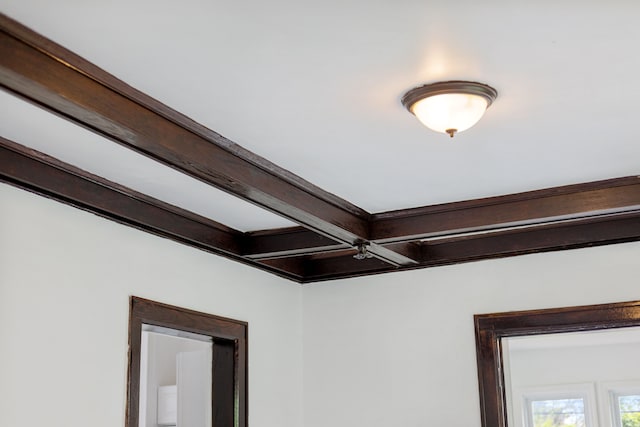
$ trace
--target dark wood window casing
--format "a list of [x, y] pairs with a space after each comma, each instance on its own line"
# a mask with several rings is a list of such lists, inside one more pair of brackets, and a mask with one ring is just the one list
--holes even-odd
[[626, 302], [537, 310], [474, 315], [481, 417], [482, 427], [507, 427], [507, 408], [506, 403], [501, 339], [505, 337], [598, 330], [636, 326], [640, 326], [640, 301]]

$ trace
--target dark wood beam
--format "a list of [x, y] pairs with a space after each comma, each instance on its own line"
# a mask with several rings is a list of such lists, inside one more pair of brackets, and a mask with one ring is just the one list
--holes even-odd
[[405, 256], [411, 259], [418, 260], [418, 264], [424, 262], [423, 244], [419, 241], [414, 241], [412, 242], [401, 242], [397, 243], [387, 244], [383, 246], [386, 249], [391, 251]]
[[341, 243], [351, 244], [361, 240], [368, 240], [368, 213], [334, 196], [250, 153], [220, 135], [205, 128], [132, 88], [74, 54], [17, 23], [4, 15], [0, 15], [0, 85], [11, 92], [140, 153], [189, 175], [280, 215]]
[[371, 221], [371, 241], [381, 244], [395, 242], [416, 240], [436, 236], [473, 231], [497, 229], [518, 225], [551, 222], [559, 219], [595, 215], [600, 213], [625, 211], [640, 208], [640, 176], [627, 177], [560, 187], [496, 197], [375, 214]]
[[[259, 261], [259, 263], [271, 269], [281, 271], [285, 271], [290, 274], [295, 274], [297, 277], [304, 278], [306, 274], [306, 266], [303, 257], [297, 257], [295, 258], [291, 257], [289, 258], [285, 258], [267, 259]], [[303, 279], [299, 280], [299, 282], [302, 283]]]
[[[134, 89], [85, 60], [0, 14], [0, 87], [71, 121], [186, 174], [296, 222], [304, 227], [245, 235], [222, 225], [133, 192], [26, 149], [21, 151], [7, 141], [2, 144], [0, 171], [2, 180], [130, 225], [247, 263], [298, 281], [312, 281], [413, 268], [419, 268], [517, 254], [638, 240], [640, 197], [640, 178], [636, 176], [476, 200], [383, 213], [372, 215], [263, 159]], [[352, 246], [365, 243], [374, 259], [354, 260]], [[532, 227], [495, 233], [458, 236], [463, 233], [503, 229], [525, 224]], [[419, 241], [443, 236], [448, 238], [424, 243]], [[573, 221], [556, 223], [569, 218]]]
[[[453, 236], [463, 233], [498, 230], [516, 225], [550, 223], [566, 218], [586, 218], [608, 212], [622, 212], [640, 209], [640, 178], [636, 176], [627, 177], [559, 187], [490, 198], [423, 207], [399, 211], [392, 211], [373, 215], [371, 223], [372, 235], [371, 248], [382, 247], [421, 263], [421, 255], [405, 243], [440, 236]], [[340, 245], [331, 246], [328, 240], [318, 241], [318, 235], [302, 228], [291, 228], [283, 231], [272, 230], [260, 236], [260, 245], [251, 248], [251, 257], [258, 258], [265, 257], [296, 256], [340, 249]], [[291, 241], [288, 236], [296, 236]]]
[[304, 283], [388, 272], [455, 264], [472, 261], [559, 250], [571, 249], [627, 242], [640, 240], [640, 211], [609, 215], [563, 222], [549, 225], [539, 225], [503, 231], [464, 236], [421, 243], [422, 261], [419, 265], [396, 268], [373, 259], [358, 261], [348, 254], [343, 254], [337, 257], [321, 256], [309, 257], [305, 260], [306, 266]]
[[370, 258], [362, 260], [358, 260], [354, 259], [352, 253], [334, 257], [322, 257], [316, 258], [312, 257], [305, 260], [306, 270], [306, 274], [303, 283], [307, 283], [360, 276], [390, 272], [399, 271], [399, 269], [384, 262], [376, 258]]
[[330, 252], [350, 248], [351, 246], [343, 243], [339, 243], [334, 240], [301, 227], [293, 227], [284, 229], [266, 230], [247, 233], [247, 239], [246, 244], [243, 249], [243, 255], [248, 258], [257, 260], [282, 258], [286, 257], [299, 256], [323, 252]]
[[[342, 244], [301, 227], [292, 227], [283, 229], [266, 230], [248, 233], [248, 238], [244, 254], [247, 258], [256, 260], [273, 259], [339, 251], [352, 247], [350, 245]], [[366, 249], [373, 256], [394, 266], [419, 264], [420, 255], [411, 244], [398, 244], [385, 246], [374, 244], [369, 244]]]
[[298, 282], [303, 278], [296, 273], [297, 263], [295, 259], [291, 259], [288, 266], [285, 262], [273, 267], [243, 258], [241, 254], [244, 234], [216, 222], [181, 209], [93, 175], [41, 153], [0, 137], [0, 181], [25, 189], [133, 227], [266, 270]]
[[609, 215], [548, 225], [532, 227], [444, 240], [431, 243], [427, 242], [422, 245], [427, 265], [443, 265], [476, 260], [568, 249], [596, 246], [640, 240], [640, 211]]

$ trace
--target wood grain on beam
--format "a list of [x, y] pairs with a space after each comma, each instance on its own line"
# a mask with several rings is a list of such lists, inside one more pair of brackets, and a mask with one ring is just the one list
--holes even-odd
[[[0, 86], [15, 94], [149, 157], [302, 225], [304, 229], [291, 229], [283, 234], [279, 232], [243, 235], [212, 221], [202, 221], [192, 214], [126, 191], [115, 185], [64, 167], [52, 160], [12, 148], [6, 142], [2, 147], [2, 180], [139, 228], [239, 260], [296, 280], [310, 281], [454, 263], [516, 254], [637, 240], [639, 223], [636, 213], [613, 217], [600, 217], [596, 215], [637, 210], [640, 206], [640, 177], [630, 177], [490, 198], [371, 215], [351, 204], [318, 188], [252, 153], [134, 89], [83, 59], [0, 14]], [[568, 218], [583, 218], [578, 221], [547, 226], [470, 236], [422, 244], [415, 241], [436, 236], [450, 236], [471, 231], [494, 230], [516, 225], [552, 222]], [[359, 242], [370, 243], [369, 250], [376, 258], [359, 261], [352, 258], [353, 251], [335, 254]]]
[[329, 252], [352, 247], [343, 243], [339, 243], [334, 240], [301, 227], [291, 227], [291, 228], [268, 230], [247, 233], [246, 243], [243, 249], [243, 255], [248, 258], [257, 260], [266, 259], [273, 259], [311, 254], [322, 252]]
[[337, 257], [311, 257], [306, 262], [307, 266], [304, 282], [311, 282], [389, 272], [454, 264], [472, 261], [559, 250], [580, 248], [640, 240], [640, 211], [564, 222], [550, 225], [541, 225], [497, 232], [446, 239], [433, 243], [423, 243], [421, 246], [423, 262], [416, 266], [405, 266], [398, 268], [383, 264], [376, 260], [356, 260], [347, 254]]
[[308, 228], [347, 244], [368, 239], [368, 214], [347, 202], [329, 194], [293, 175], [281, 173], [280, 169], [254, 155], [249, 155], [227, 139], [192, 122], [137, 91], [54, 43], [41, 37], [5, 16], [0, 17], [0, 84], [8, 90], [140, 153], [291, 220]]
[[606, 212], [632, 210], [640, 207], [640, 177], [634, 176], [581, 184], [558, 187], [541, 190], [483, 199], [389, 212], [374, 215], [371, 221], [371, 242], [382, 243], [416, 240], [434, 236], [481, 230], [488, 230], [523, 224], [532, 224], [552, 221], [568, 217], [588, 216]]
[[427, 243], [423, 245], [427, 265], [440, 265], [460, 262], [558, 250], [579, 248], [640, 240], [640, 212], [635, 212], [597, 217], [548, 225], [491, 233], [434, 243]]
[[[284, 263], [275, 268], [246, 260], [241, 257], [243, 234], [216, 222], [157, 200], [91, 174], [31, 149], [0, 137], [0, 180], [16, 186], [42, 195], [139, 229], [261, 268], [296, 281], [302, 280], [294, 271], [287, 270]], [[295, 260], [291, 259], [291, 265], [295, 267]]]
[[[245, 248], [244, 254], [247, 258], [259, 260], [301, 256], [323, 253], [329, 253], [351, 248], [351, 245], [342, 244], [301, 227], [291, 227], [284, 229], [278, 229], [247, 233], [248, 237]], [[416, 264], [420, 262], [419, 253], [409, 243], [382, 246], [374, 244], [367, 246], [368, 252], [374, 256], [394, 266]]]
[[[496, 197], [375, 214], [372, 219], [372, 248], [382, 247], [420, 262], [422, 255], [405, 243], [437, 236], [454, 236], [461, 233], [488, 230], [497, 230], [520, 224], [537, 224], [557, 221], [564, 217], [583, 217], [596, 216], [600, 213], [615, 211], [622, 212], [640, 208], [640, 178], [634, 176], [560, 187]], [[261, 250], [271, 257], [297, 255], [292, 251], [302, 247], [305, 254], [336, 250], [324, 241], [318, 244], [318, 235], [302, 228], [293, 227], [283, 232], [275, 230], [260, 236], [260, 245], [253, 248], [252, 257], [259, 258]], [[286, 235], [290, 233], [296, 238], [289, 241]]]
[[351, 254], [346, 254], [338, 257], [321, 257], [306, 260], [306, 274], [303, 283], [313, 282], [374, 274], [397, 271], [400, 270], [376, 258], [371, 258], [360, 260], [355, 260]]

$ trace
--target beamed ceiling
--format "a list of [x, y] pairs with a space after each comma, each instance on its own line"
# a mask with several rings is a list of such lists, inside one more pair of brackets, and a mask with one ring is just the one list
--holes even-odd
[[[427, 82], [437, 74], [420, 73], [379, 83], [381, 95], [398, 92], [380, 108], [383, 96], [359, 93], [363, 87], [332, 76], [333, 66], [354, 79], [364, 63], [377, 77], [387, 52], [395, 60], [401, 52], [409, 62], [421, 59], [393, 49], [421, 23], [411, 13], [418, 5], [400, 2], [366, 10], [346, 6], [343, 14], [313, 16], [299, 7], [282, 14], [267, 14], [264, 18], [299, 23], [295, 38], [257, 20], [264, 10], [240, 11], [222, 4], [191, 6], [191, 20], [218, 6], [218, 27], [190, 34], [188, 19], [178, 13], [174, 33], [148, 36], [145, 22], [167, 23], [172, 11], [165, 3], [144, 5], [158, 14], [144, 20], [144, 8], [95, 4], [96, 11], [67, 0], [53, 6], [29, 0], [30, 7], [7, 4], [0, 19], [0, 79], [4, 120], [0, 132], [0, 179], [4, 182], [157, 235], [208, 251], [302, 283], [444, 265], [516, 255], [640, 240], [640, 151], [636, 132], [623, 130], [637, 114], [638, 87], [617, 80], [640, 71], [638, 60], [626, 47], [638, 44], [637, 5], [611, 13], [597, 8], [580, 17], [566, 16], [568, 27], [560, 31], [556, 20], [540, 21], [545, 6], [521, 5], [506, 12], [539, 25], [519, 28], [513, 23], [479, 41], [485, 50], [451, 68], [451, 73], [442, 72], [441, 79], [483, 80], [497, 87], [500, 95], [481, 123], [451, 141], [422, 127], [398, 104], [403, 90]], [[552, 98], [547, 111], [533, 87], [565, 75], [568, 61], [557, 62], [555, 72], [543, 68], [572, 50], [581, 68], [601, 43], [610, 60], [623, 57], [625, 61], [595, 67], [610, 70], [609, 92], [585, 85], [595, 77], [585, 69], [573, 76], [576, 85]], [[267, 74], [262, 86], [247, 81], [245, 68], [232, 77], [233, 64], [246, 52], [266, 58], [252, 72]], [[138, 39], [146, 50], [162, 49], [161, 67], [140, 57], [129, 75], [119, 56], [131, 58]], [[347, 21], [362, 35], [362, 54], [344, 48]], [[124, 44], [110, 19], [122, 7], [123, 21], [138, 20], [139, 28], [127, 27]], [[491, 81], [477, 67], [502, 61], [509, 72], [495, 73], [507, 82]], [[514, 44], [532, 39], [548, 42], [546, 57], [542, 48], [516, 55]], [[112, 59], [119, 76], [129, 77], [154, 94], [154, 98], [111, 74], [107, 62]], [[178, 74], [164, 86], [154, 84], [167, 66]], [[310, 62], [328, 79], [303, 80]], [[413, 18], [404, 23], [381, 12], [404, 10]], [[463, 33], [472, 45], [474, 30], [462, 28], [466, 18], [449, 30]], [[229, 78], [200, 80], [200, 67]], [[203, 33], [211, 37], [214, 53], [202, 53]], [[358, 245], [365, 245], [371, 258], [354, 259]], [[440, 4], [433, 7], [435, 17], [455, 11]], [[591, 116], [583, 116], [586, 98], [596, 102]], [[321, 60], [335, 59], [332, 66], [311, 61], [313, 50]], [[207, 108], [224, 123], [202, 119]], [[167, 106], [176, 93], [175, 101], [189, 117]], [[429, 57], [446, 57], [446, 42]], [[275, 62], [283, 76], [269, 80]], [[82, 57], [61, 40], [79, 44]], [[242, 146], [221, 134], [237, 134]], [[513, 52], [513, 56], [499, 59], [494, 52]], [[246, 29], [246, 21], [259, 27], [255, 34]], [[208, 30], [227, 35], [222, 43]], [[233, 38], [226, 33], [239, 19]], [[241, 87], [236, 100], [227, 94]], [[606, 40], [602, 26], [614, 32]], [[529, 89], [517, 92], [514, 81]], [[308, 20], [307, 34], [303, 30], [302, 17]], [[209, 68], [214, 56], [219, 67]], [[584, 43], [577, 39], [593, 32]], [[379, 52], [364, 41], [379, 45]], [[274, 48], [283, 44], [286, 54]]]

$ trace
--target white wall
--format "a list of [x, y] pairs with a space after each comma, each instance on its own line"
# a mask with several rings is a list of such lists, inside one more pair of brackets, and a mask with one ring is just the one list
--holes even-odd
[[440, 426], [479, 427], [480, 423], [473, 314], [634, 300], [640, 299], [640, 242], [601, 247], [532, 255], [309, 285], [303, 291], [304, 341], [304, 427], [387, 427], [392, 426], [415, 427]]
[[73, 427], [111, 427], [124, 425], [129, 295], [133, 295], [249, 322], [249, 425], [264, 427], [296, 427], [301, 425], [301, 288], [296, 284], [225, 259], [124, 226], [0, 183], [0, 425], [19, 427], [48, 426]]
[[625, 344], [616, 344], [575, 347], [543, 348], [509, 352], [509, 359], [511, 378], [511, 385], [514, 389], [577, 383], [640, 380], [640, 370], [638, 366], [640, 359], [640, 343], [636, 342]]
[[[204, 341], [195, 339], [169, 335], [162, 333], [147, 331], [143, 329], [141, 339], [140, 362], [140, 385], [139, 398], [140, 402], [139, 417], [139, 424], [148, 427], [158, 427], [158, 390], [160, 386], [176, 386], [178, 382], [178, 359], [180, 353], [189, 352], [203, 352], [208, 355], [200, 359], [208, 361], [210, 367], [212, 358], [212, 340]], [[204, 375], [198, 370], [201, 366], [197, 363], [195, 370], [199, 372], [200, 382], [207, 385], [201, 400], [211, 402], [211, 386], [212, 382], [211, 373]], [[209, 418], [208, 426], [212, 422]], [[212, 406], [208, 402], [209, 409]]]
[[123, 425], [126, 372], [128, 296], [132, 295], [248, 321], [250, 361], [249, 386], [250, 424], [256, 427], [429, 426], [446, 425], [480, 427], [473, 320], [476, 313], [576, 305], [640, 299], [640, 243], [540, 254], [308, 285], [303, 287], [228, 260], [144, 233], [5, 185], [0, 187], [0, 424], [18, 427], [39, 425], [73, 427]]

